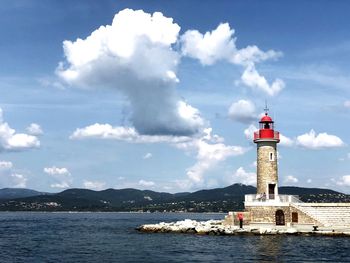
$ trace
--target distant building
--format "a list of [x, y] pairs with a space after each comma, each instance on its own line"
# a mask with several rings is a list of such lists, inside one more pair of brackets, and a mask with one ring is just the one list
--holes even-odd
[[[300, 201], [298, 196], [288, 195], [279, 195], [278, 190], [278, 164], [277, 145], [280, 141], [279, 132], [274, 130], [274, 122], [268, 114], [268, 110], [265, 108], [265, 114], [261, 119], [259, 123], [259, 130], [254, 133], [254, 141], [257, 145], [257, 193], [253, 195], [245, 195], [244, 210], [243, 214], [244, 218], [244, 224], [256, 225], [291, 226], [303, 227], [309, 229], [320, 227], [340, 228], [350, 226], [350, 203], [304, 203]], [[237, 216], [239, 212], [230, 212], [225, 221], [226, 224], [239, 224]]]

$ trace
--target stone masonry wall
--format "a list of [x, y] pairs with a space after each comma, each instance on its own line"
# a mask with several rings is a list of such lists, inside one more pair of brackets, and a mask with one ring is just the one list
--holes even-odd
[[289, 206], [257, 206], [253, 207], [246, 207], [244, 211], [249, 212], [250, 216], [250, 222], [253, 223], [267, 223], [276, 224], [275, 218], [275, 214], [277, 210], [282, 210], [284, 213], [285, 219], [285, 223], [291, 223], [292, 225], [292, 212], [294, 212], [298, 213], [298, 223], [296, 224], [316, 224], [315, 220], [296, 208]]
[[251, 220], [252, 223], [268, 223], [275, 224], [275, 212], [278, 210], [283, 210], [283, 211], [285, 215], [285, 219], [286, 223], [291, 221], [289, 207], [285, 207], [285, 206], [281, 207], [271, 206], [258, 206], [256, 207], [247, 207], [246, 206], [245, 211], [250, 212]]
[[[277, 184], [278, 182], [277, 159], [276, 142], [265, 142], [259, 142], [257, 149], [257, 194], [268, 194], [267, 183], [273, 183]], [[275, 160], [271, 161], [269, 156], [272, 151]]]
[[293, 212], [297, 212], [298, 214], [298, 223], [301, 224], [312, 224], [319, 225], [319, 223], [317, 222], [312, 218], [303, 212], [296, 208], [292, 207], [290, 207], [290, 211], [291, 213]]
[[229, 214], [225, 216], [225, 218], [223, 222], [224, 225], [239, 225], [238, 214], [238, 213], [242, 213], [243, 215], [243, 226], [245, 225], [249, 225], [251, 221], [251, 216], [249, 212], [229, 212]]

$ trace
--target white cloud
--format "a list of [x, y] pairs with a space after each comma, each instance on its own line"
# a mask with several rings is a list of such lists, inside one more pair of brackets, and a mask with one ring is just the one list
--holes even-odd
[[181, 36], [180, 40], [182, 44], [182, 51], [183, 55], [197, 59], [204, 65], [211, 65], [220, 60], [225, 60], [234, 64], [243, 65], [249, 65], [270, 59], [275, 59], [281, 56], [283, 53], [271, 50], [264, 52], [260, 50], [257, 46], [248, 46], [242, 49], [237, 49], [235, 42], [237, 38], [234, 38], [234, 29], [231, 29], [228, 23], [222, 23], [214, 30], [203, 34], [196, 30], [188, 30]]
[[30, 126], [27, 127], [26, 130], [30, 135], [38, 136], [43, 134], [43, 131], [39, 124], [33, 123], [31, 123]]
[[241, 147], [237, 146], [228, 146], [222, 143], [211, 144], [202, 140], [197, 140], [192, 147], [196, 147], [198, 151], [196, 164], [191, 167], [187, 170], [187, 175], [190, 179], [192, 181], [196, 183], [200, 183], [203, 179], [203, 174], [208, 170], [215, 166], [218, 163], [227, 159], [228, 157], [233, 156], [241, 155], [245, 153], [245, 149]]
[[[67, 59], [73, 66], [83, 66], [90, 62], [98, 60], [103, 55], [108, 55], [106, 51], [117, 57], [126, 59], [131, 57], [138, 52], [141, 44], [157, 45], [162, 45], [166, 47], [176, 42], [180, 28], [171, 18], [164, 17], [162, 13], [156, 12], [152, 15], [139, 10], [135, 11], [130, 9], [125, 9], [116, 14], [111, 25], [103, 26], [93, 32], [85, 39], [77, 39], [74, 43], [67, 40], [63, 42]], [[145, 73], [143, 74], [150, 74], [153, 72]]]
[[55, 174], [61, 175], [70, 174], [70, 173], [67, 168], [59, 168], [54, 166], [52, 167], [46, 167], [44, 168], [44, 172], [50, 175], [57, 175]]
[[69, 85], [82, 88], [113, 88], [123, 93], [129, 100], [131, 107], [130, 119], [137, 132], [143, 135], [191, 135], [197, 133], [204, 123], [198, 110], [187, 104], [180, 98], [176, 91], [176, 85], [179, 81], [176, 74], [180, 56], [171, 46], [177, 42], [180, 27], [170, 18], [164, 17], [161, 13], [157, 12], [152, 15], [139, 10], [125, 9], [116, 14], [111, 25], [102, 26], [94, 31], [85, 39], [78, 39], [74, 41], [64, 41], [63, 46], [67, 64], [61, 63], [56, 70], [58, 75]]
[[296, 178], [296, 177], [292, 175], [289, 175], [285, 177], [284, 182], [286, 183], [290, 183], [294, 184], [298, 182], [298, 178]]
[[177, 114], [184, 120], [192, 127], [198, 127], [197, 132], [198, 132], [200, 127], [204, 127], [206, 123], [204, 119], [201, 116], [199, 110], [193, 107], [187, 103], [183, 101], [178, 101], [177, 104]]
[[105, 182], [97, 181], [90, 181], [84, 180], [83, 185], [83, 187], [87, 189], [98, 190], [102, 190], [104, 189], [106, 184]]
[[232, 183], [240, 183], [248, 185], [256, 185], [256, 173], [254, 172], [247, 172], [243, 167], [239, 167], [234, 173], [232, 176]]
[[228, 157], [240, 155], [244, 154], [248, 149], [238, 146], [228, 146], [223, 143], [223, 139], [217, 136], [211, 134], [212, 130], [211, 128], [208, 129], [204, 130], [204, 135], [200, 138], [195, 138], [191, 141], [179, 143], [175, 145], [177, 148], [182, 149], [189, 152], [193, 151], [197, 152], [196, 158], [197, 162], [191, 167], [187, 169], [187, 175], [191, 182], [199, 185], [203, 184], [203, 176], [205, 172], [211, 169], [219, 163], [227, 159]]
[[7, 187], [22, 188], [26, 188], [27, 178], [25, 175], [19, 174], [15, 171], [12, 162], [6, 161], [0, 161], [0, 183], [1, 187]]
[[138, 184], [141, 186], [146, 187], [151, 187], [155, 185], [155, 183], [153, 181], [139, 180]]
[[152, 158], [152, 154], [150, 153], [146, 153], [143, 157], [143, 159], [148, 159]]
[[315, 131], [313, 129], [308, 133], [306, 133], [297, 137], [296, 141], [298, 145], [309, 149], [313, 149], [328, 148], [340, 147], [344, 145], [343, 141], [338, 137], [334, 135], [330, 135], [326, 133], [320, 133], [317, 135]]
[[350, 186], [350, 175], [345, 175], [341, 177], [340, 180], [337, 181], [336, 184], [342, 186]]
[[29, 148], [35, 148], [40, 146], [40, 143], [37, 137], [31, 135], [25, 134], [19, 134], [21, 133], [15, 134], [14, 132], [16, 131], [12, 130], [7, 130], [9, 131], [8, 135], [10, 135], [7, 139], [6, 145], [7, 146], [3, 147], [9, 150], [21, 150]]
[[53, 166], [51, 167], [46, 167], [42, 170], [47, 174], [50, 175], [56, 182], [50, 185], [50, 187], [55, 188], [60, 188], [65, 189], [63, 188], [68, 188], [71, 186], [72, 180], [71, 174], [68, 169], [64, 167], [60, 168], [56, 167], [57, 166]]
[[252, 125], [248, 125], [250, 126], [244, 130], [244, 134], [247, 139], [251, 141], [254, 139], [254, 133], [259, 130], [258, 129], [255, 125], [251, 124]]
[[[291, 147], [296, 145], [310, 149], [331, 148], [336, 147], [340, 147], [344, 145], [344, 142], [338, 137], [334, 135], [330, 135], [326, 133], [321, 133], [317, 135], [313, 129], [308, 133], [306, 133], [297, 137], [296, 140], [294, 137], [293, 139], [283, 135], [284, 134], [280, 134], [280, 146]], [[251, 124], [249, 127], [244, 130], [244, 134], [247, 139], [251, 141], [254, 139], [254, 132], [258, 131], [258, 129], [255, 125]]]
[[70, 139], [79, 139], [90, 138], [111, 139], [115, 139], [129, 141], [133, 141], [140, 136], [134, 128], [130, 127], [114, 127], [109, 124], [102, 124], [96, 123], [94, 124], [83, 128], [79, 128], [74, 131], [74, 132], [70, 137]]
[[236, 64], [244, 65], [248, 66], [249, 65], [253, 65], [256, 63], [263, 62], [263, 61], [272, 59], [275, 60], [282, 56], [282, 52], [275, 51], [273, 50], [269, 50], [265, 52], [261, 50], [255, 45], [251, 46], [247, 46], [246, 48], [239, 49], [231, 58], [231, 61]]
[[253, 121], [257, 120], [257, 115], [255, 111], [255, 106], [251, 101], [247, 100], [239, 100], [239, 101], [232, 103], [230, 107], [228, 112], [229, 116], [232, 120], [234, 120], [245, 123], [249, 123]]
[[307, 179], [307, 183], [309, 184], [312, 183], [312, 179]]
[[350, 108], [350, 100], [348, 100], [344, 102], [344, 107], [349, 108]]
[[290, 147], [294, 145], [294, 140], [290, 138], [285, 136], [282, 134], [280, 134], [280, 145], [288, 147]]
[[219, 25], [215, 30], [203, 34], [196, 30], [188, 30], [181, 36], [180, 40], [182, 44], [182, 52], [184, 56], [186, 56], [197, 59], [204, 65], [211, 65], [220, 60], [224, 60], [230, 63], [243, 66], [245, 69], [241, 77], [242, 83], [251, 88], [260, 90], [271, 96], [278, 94], [285, 86], [284, 82], [277, 78], [270, 86], [265, 77], [260, 75], [256, 69], [255, 64], [266, 60], [279, 58], [283, 53], [272, 50], [265, 52], [261, 50], [255, 45], [245, 47], [241, 49], [237, 49], [234, 36], [234, 29], [231, 29], [228, 23], [224, 23]]
[[196, 153], [196, 162], [194, 165], [187, 169], [187, 175], [193, 184], [203, 184], [203, 177], [204, 173], [229, 157], [243, 154], [248, 150], [239, 146], [230, 146], [223, 144], [224, 139], [216, 135], [212, 135], [212, 129], [208, 128], [204, 129], [201, 135], [195, 137], [179, 136], [162, 136], [140, 135], [134, 128], [126, 127], [114, 127], [108, 124], [95, 124], [81, 129], [77, 129], [70, 137], [72, 139], [84, 139], [88, 138], [111, 139], [119, 140], [134, 143], [168, 143], [173, 146], [186, 152], [192, 153]]
[[234, 33], [234, 29], [230, 29], [229, 23], [225, 23], [219, 25], [216, 29], [210, 32], [206, 32], [203, 36], [199, 31], [195, 30], [188, 30], [181, 36], [182, 50], [183, 55], [198, 59], [204, 65], [210, 65], [214, 63], [219, 60], [229, 60], [233, 53], [237, 52], [236, 51], [234, 40], [232, 37]]
[[281, 79], [277, 79], [270, 85], [267, 81], [265, 77], [259, 74], [254, 65], [250, 66], [248, 66], [244, 71], [241, 77], [242, 82], [249, 87], [260, 90], [271, 96], [275, 96], [276, 95], [285, 87], [285, 83]]
[[36, 148], [40, 146], [40, 142], [36, 136], [34, 136], [22, 133], [16, 133], [16, 131], [10, 127], [8, 123], [4, 122], [2, 114], [2, 110], [0, 107], [0, 151], [18, 151], [27, 149]]

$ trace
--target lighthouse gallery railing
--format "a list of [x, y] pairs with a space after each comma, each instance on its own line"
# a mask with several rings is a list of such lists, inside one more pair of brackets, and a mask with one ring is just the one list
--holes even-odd
[[[254, 131], [254, 140], [257, 140], [262, 139], [267, 137], [261, 136], [260, 135], [260, 131], [256, 131], [255, 133]], [[280, 135], [279, 132], [275, 131], [273, 133], [273, 139], [278, 140], [280, 139]]]
[[245, 195], [245, 202], [268, 202], [275, 201], [273, 202], [292, 203], [301, 203], [300, 199], [299, 201], [299, 196], [295, 195], [278, 195], [268, 196], [261, 194], [251, 194], [249, 195]]

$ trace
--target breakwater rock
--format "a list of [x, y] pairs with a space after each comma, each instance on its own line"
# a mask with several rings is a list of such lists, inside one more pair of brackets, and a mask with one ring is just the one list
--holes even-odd
[[291, 227], [282, 227], [274, 228], [273, 226], [269, 227], [262, 227], [246, 226], [243, 228], [239, 228], [238, 226], [230, 225], [224, 225], [222, 220], [197, 221], [188, 219], [180, 221], [167, 223], [163, 222], [155, 224], [148, 224], [142, 225], [135, 229], [141, 232], [154, 233], [184, 233], [204, 235], [274, 235], [278, 234], [293, 235], [314, 235], [337, 236], [346, 236], [350, 237], [350, 229], [340, 231], [330, 230], [320, 230], [316, 231], [308, 230], [301, 230], [297, 228]]
[[136, 229], [142, 232], [163, 233], [173, 232], [174, 233], [185, 233], [206, 234], [213, 234], [217, 235], [222, 234], [226, 234], [224, 233], [231, 234], [238, 229], [236, 226], [224, 226], [221, 220], [198, 221], [187, 219], [186, 220], [174, 222], [167, 223], [163, 222], [156, 224], [148, 224], [140, 226], [140, 227]]

